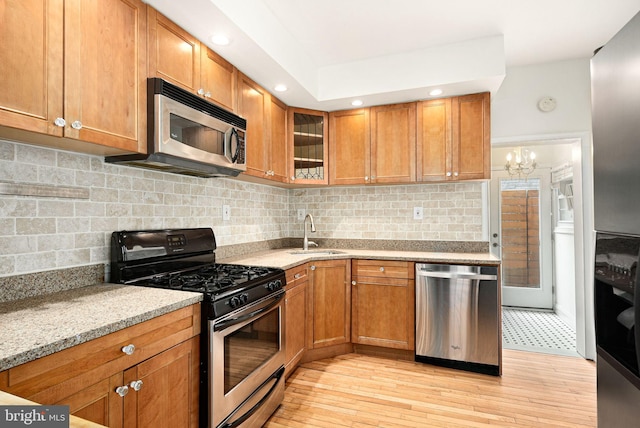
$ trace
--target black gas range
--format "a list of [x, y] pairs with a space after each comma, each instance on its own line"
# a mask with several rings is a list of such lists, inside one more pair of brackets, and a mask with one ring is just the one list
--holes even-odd
[[200, 368], [200, 426], [204, 428], [248, 428], [261, 426], [284, 399], [284, 362], [283, 323], [285, 272], [278, 268], [215, 263], [216, 240], [211, 228], [196, 228], [113, 232], [111, 240], [111, 282], [137, 286], [153, 287], [203, 293], [202, 332], [200, 336], [201, 363]]
[[113, 232], [111, 239], [111, 282], [142, 286], [197, 292], [204, 293], [203, 315], [210, 319], [215, 319], [244, 306], [261, 299], [283, 288], [285, 281], [284, 270], [277, 268], [215, 263], [216, 241], [212, 228], [196, 228], [194, 229], [175, 229]]

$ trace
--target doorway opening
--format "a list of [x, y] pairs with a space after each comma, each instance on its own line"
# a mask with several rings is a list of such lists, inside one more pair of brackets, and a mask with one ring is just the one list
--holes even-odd
[[[574, 242], [573, 210], [582, 208], [572, 206], [574, 160], [580, 158], [580, 142], [573, 139], [507, 143], [492, 147], [492, 178], [490, 184], [490, 231], [492, 250], [502, 261], [503, 345], [508, 348], [577, 356], [576, 335], [576, 285], [575, 260], [578, 256]], [[534, 171], [524, 177], [510, 175], [505, 169], [507, 152], [524, 149], [535, 152], [537, 165]]]

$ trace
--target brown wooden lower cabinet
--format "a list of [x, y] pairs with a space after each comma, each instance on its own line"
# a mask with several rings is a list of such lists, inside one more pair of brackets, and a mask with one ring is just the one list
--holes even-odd
[[415, 306], [414, 263], [402, 261], [370, 260], [352, 260], [352, 312], [351, 339], [353, 343], [405, 350], [415, 350], [415, 335]]
[[[199, 363], [200, 303], [152, 319], [93, 340], [9, 369], [0, 373], [0, 389], [38, 403], [69, 405], [71, 414], [110, 427], [159, 427], [198, 428]], [[122, 350], [129, 345], [134, 345], [135, 349], [130, 355]]]
[[286, 287], [284, 317], [285, 355], [285, 376], [289, 376], [295, 369], [301, 360], [306, 349], [306, 327], [308, 276], [308, 265], [306, 264], [287, 270], [286, 273], [287, 283]]
[[350, 278], [351, 274], [351, 265], [349, 260], [326, 260], [309, 262], [309, 281], [307, 313], [307, 349], [313, 349], [343, 344], [350, 342], [351, 292]]
[[129, 369], [124, 372], [124, 385], [132, 385], [136, 382], [142, 382], [142, 386], [139, 391], [131, 391], [124, 399], [124, 427], [197, 427], [198, 423], [199, 353], [199, 341], [197, 337], [184, 342]]

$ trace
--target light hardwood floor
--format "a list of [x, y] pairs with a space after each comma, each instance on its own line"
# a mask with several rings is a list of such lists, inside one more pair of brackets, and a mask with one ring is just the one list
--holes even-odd
[[595, 363], [580, 358], [507, 350], [503, 350], [503, 377], [488, 376], [412, 362], [353, 354], [307, 363], [298, 368], [287, 381], [284, 401], [264, 427], [270, 428], [285, 427], [491, 427], [597, 427]]

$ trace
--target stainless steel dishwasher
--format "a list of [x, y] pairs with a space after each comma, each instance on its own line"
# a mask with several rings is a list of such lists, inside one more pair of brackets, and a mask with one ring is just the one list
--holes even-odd
[[416, 264], [416, 361], [494, 375], [501, 375], [501, 318], [500, 297], [498, 283], [498, 266], [470, 266], [435, 264]]

